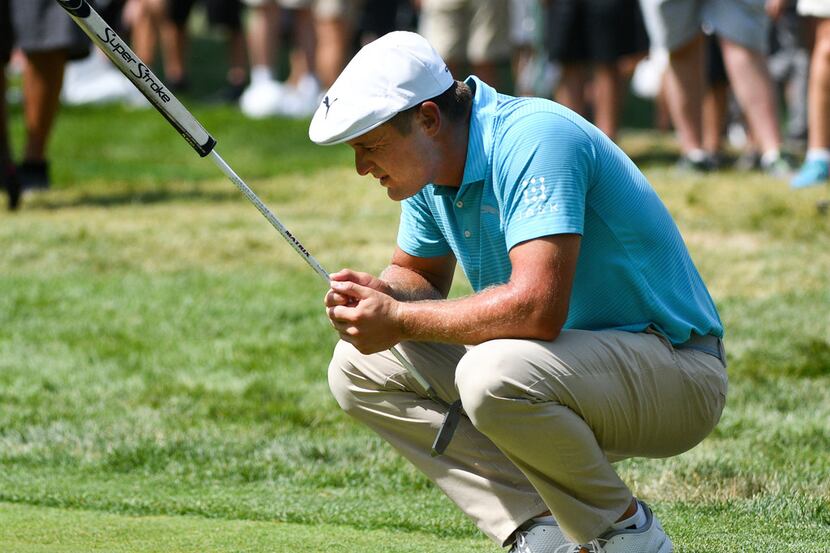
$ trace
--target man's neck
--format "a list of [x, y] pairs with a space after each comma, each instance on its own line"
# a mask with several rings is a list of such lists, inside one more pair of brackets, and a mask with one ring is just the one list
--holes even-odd
[[462, 122], [450, 124], [444, 139], [440, 141], [440, 147], [444, 148], [446, 162], [444, 166], [445, 170], [436, 177], [434, 184], [441, 186], [447, 186], [457, 188], [461, 187], [465, 171], [471, 119], [472, 104], [465, 118]]

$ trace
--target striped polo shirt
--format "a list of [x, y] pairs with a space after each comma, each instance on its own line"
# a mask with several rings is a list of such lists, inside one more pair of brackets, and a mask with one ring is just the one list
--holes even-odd
[[666, 207], [633, 162], [608, 138], [579, 115], [552, 101], [536, 98], [517, 98], [501, 94], [473, 76], [465, 82], [475, 90], [466, 161], [461, 188], [427, 184], [419, 193], [403, 201], [398, 238], [399, 248], [416, 257], [434, 257], [453, 253], [475, 291], [507, 282], [511, 275], [510, 248], [524, 241], [564, 233], [580, 234], [582, 238], [565, 328], [590, 330], [615, 329], [638, 332], [651, 326], [677, 344], [687, 341], [691, 334], [723, 336], [723, 328], [714, 304]]

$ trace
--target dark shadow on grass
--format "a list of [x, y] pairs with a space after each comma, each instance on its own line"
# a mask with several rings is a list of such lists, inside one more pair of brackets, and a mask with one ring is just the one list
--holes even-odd
[[[639, 168], [643, 169], [668, 168], [675, 166], [679, 159], [680, 155], [676, 149], [670, 148], [663, 148], [656, 146], [647, 151], [627, 152], [629, 156]], [[734, 166], [737, 160], [736, 156], [729, 154], [720, 154], [720, 165], [716, 172], [736, 170]]]
[[57, 198], [46, 196], [37, 199], [35, 204], [30, 207], [34, 209], [55, 210], [78, 207], [112, 207], [126, 205], [150, 205], [182, 201], [193, 201], [209, 203], [220, 203], [240, 200], [241, 194], [231, 187], [228, 191], [205, 191], [196, 189], [182, 190], [122, 191], [124, 192], [98, 194], [94, 193], [85, 193], [69, 198]]
[[664, 150], [657, 148], [645, 152], [631, 153], [629, 155], [636, 165], [641, 168], [651, 168], [668, 167], [672, 166], [677, 162], [678, 156], [676, 151], [668, 149]]

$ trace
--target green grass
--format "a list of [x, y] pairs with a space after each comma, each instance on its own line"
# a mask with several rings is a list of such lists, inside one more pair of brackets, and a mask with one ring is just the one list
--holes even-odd
[[[80, 551], [87, 553], [203, 553], [207, 551], [224, 551], [257, 553], [263, 551], [304, 551], [315, 550], [336, 553], [350, 553], [354, 552], [383, 553], [388, 551], [413, 552], [431, 550], [435, 537], [422, 532], [362, 530], [346, 526], [324, 525], [303, 525], [279, 522], [266, 522], [226, 519], [212, 520], [188, 516], [149, 516], [139, 517], [98, 512], [35, 507], [0, 503], [0, 518], [5, 524], [0, 527], [0, 542], [6, 551], [25, 553], [74, 553]], [[442, 541], [442, 552], [487, 552], [479, 540], [468, 538], [450, 538]]]
[[[346, 419], [328, 393], [324, 372], [335, 338], [321, 310], [323, 286], [303, 262], [208, 160], [199, 159], [156, 113], [109, 107], [64, 110], [52, 144], [55, 190], [29, 199], [18, 215], [0, 214], [0, 519], [0, 552], [129, 551], [498, 551], [432, 485], [372, 434]], [[830, 220], [816, 214], [814, 205], [827, 191], [790, 192], [783, 184], [761, 176], [729, 172], [707, 177], [676, 175], [660, 153], [672, 151], [668, 138], [640, 131], [624, 137], [623, 145], [637, 158], [675, 216], [725, 321], [730, 362], [730, 397], [720, 426], [699, 448], [670, 460], [629, 460], [618, 467], [637, 493], [652, 503], [682, 551], [826, 552], [830, 531]], [[195, 113], [218, 138], [220, 152], [329, 271], [348, 266], [377, 272], [390, 257], [398, 210], [379, 188], [354, 174], [348, 148], [318, 148], [307, 143], [305, 122], [246, 121], [233, 109], [198, 106]], [[19, 113], [15, 112], [15, 138], [20, 139]]]

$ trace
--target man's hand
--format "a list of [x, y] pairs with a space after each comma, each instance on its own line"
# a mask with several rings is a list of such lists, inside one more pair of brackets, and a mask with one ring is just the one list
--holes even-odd
[[325, 303], [330, 321], [342, 339], [354, 345], [361, 353], [370, 354], [388, 349], [402, 340], [397, 318], [398, 302], [388, 294], [388, 287], [383, 281], [365, 273], [360, 273], [348, 270], [343, 270], [331, 275], [331, 288], [325, 297]]
[[[391, 289], [385, 281], [379, 279], [368, 273], [354, 271], [350, 269], [343, 269], [329, 275], [331, 282], [352, 282], [378, 291], [387, 295], [391, 295]], [[325, 298], [325, 303], [326, 307], [338, 305], [348, 305], [352, 299], [345, 296], [330, 288]]]

